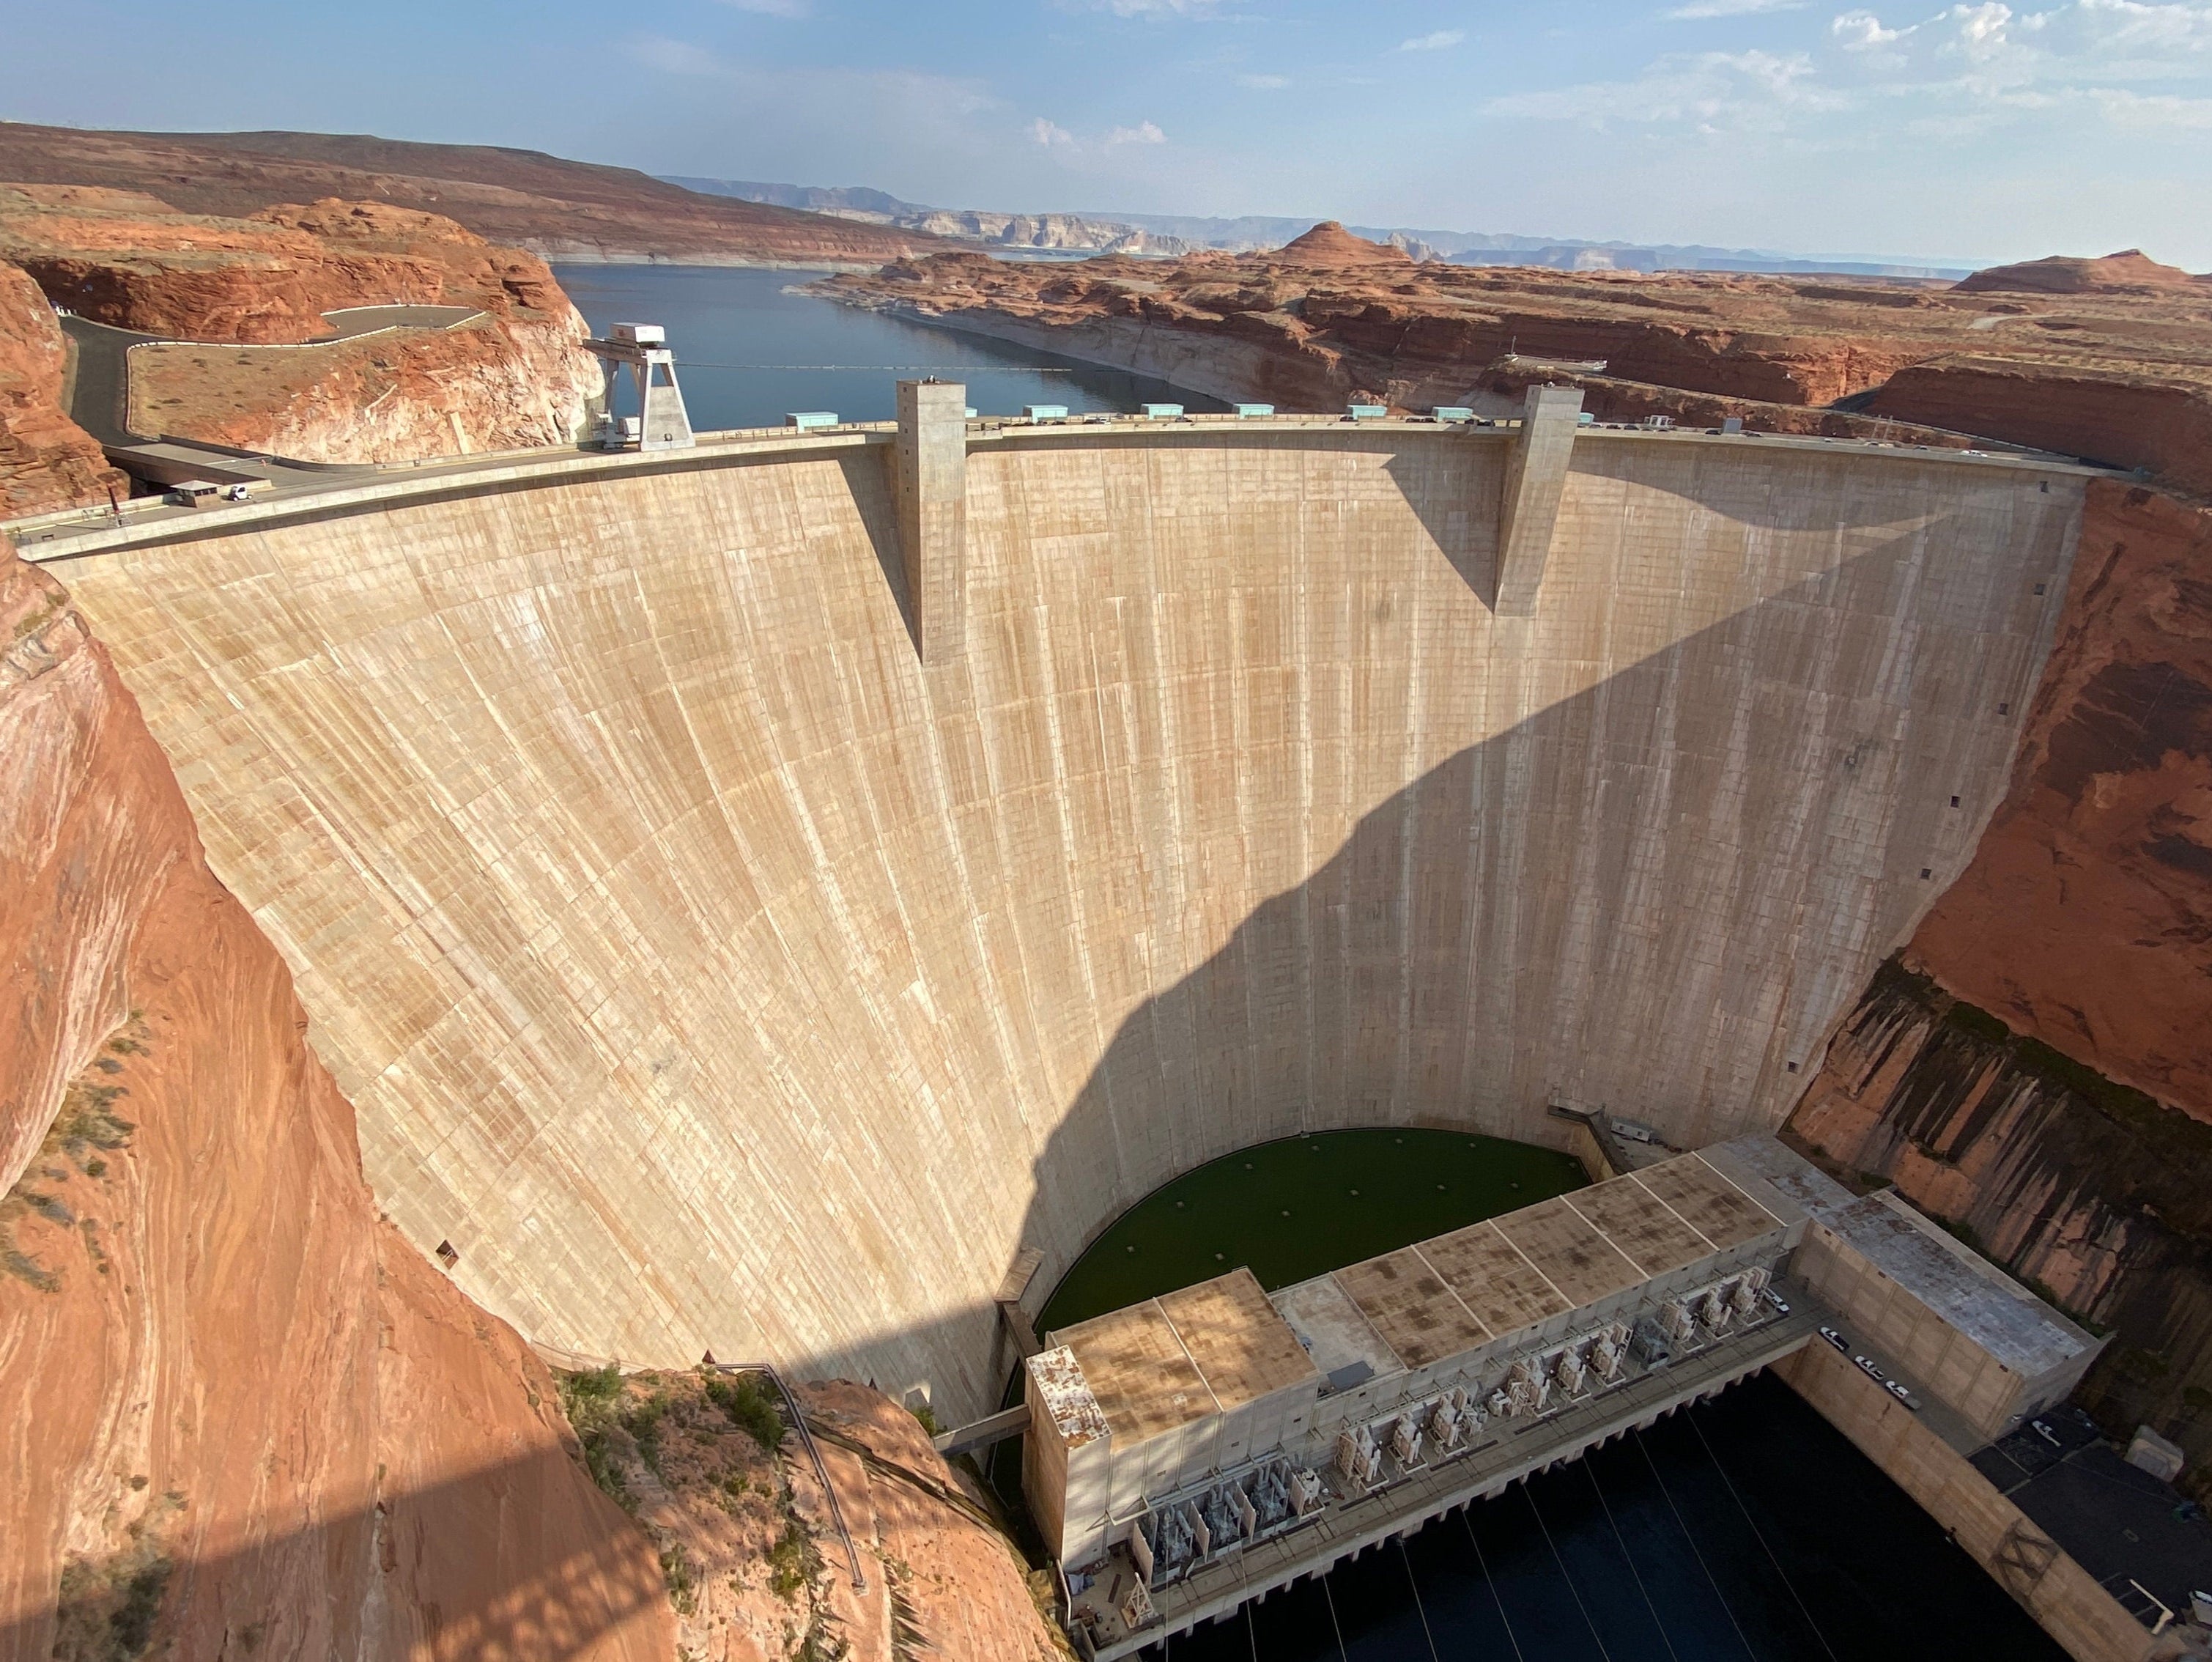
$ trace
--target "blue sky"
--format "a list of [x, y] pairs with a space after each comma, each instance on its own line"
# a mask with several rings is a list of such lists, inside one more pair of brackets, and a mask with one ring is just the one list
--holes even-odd
[[2212, 269], [2212, 4], [2110, 0], [1856, 6], [1824, 0], [1564, 0], [1540, 7], [1422, 0], [667, 0], [647, 9], [590, 0], [328, 6], [310, 1], [0, 0], [0, 39], [41, 74], [5, 77], [0, 114], [16, 119], [179, 129], [290, 127], [524, 146], [659, 172], [875, 186], [940, 206], [1330, 216], [1364, 223], [1986, 260], [2138, 247], [2195, 270]]

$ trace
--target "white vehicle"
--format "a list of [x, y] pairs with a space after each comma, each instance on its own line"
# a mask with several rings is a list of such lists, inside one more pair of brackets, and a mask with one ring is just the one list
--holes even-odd
[[1779, 1294], [1772, 1286], [1769, 1286], [1763, 1290], [1763, 1296], [1777, 1312], [1785, 1316], [1790, 1313], [1791, 1306]]
[[1912, 1411], [1919, 1412], [1921, 1405], [1901, 1385], [1893, 1380], [1883, 1380], [1884, 1388]]
[[1862, 1355], [1852, 1357], [1855, 1364], [1869, 1377], [1880, 1384], [1889, 1385], [1887, 1376], [1867, 1356]]
[[1820, 1336], [1841, 1353], [1849, 1355], [1848, 1342], [1838, 1330], [1831, 1327], [1823, 1326], [1819, 1329]]

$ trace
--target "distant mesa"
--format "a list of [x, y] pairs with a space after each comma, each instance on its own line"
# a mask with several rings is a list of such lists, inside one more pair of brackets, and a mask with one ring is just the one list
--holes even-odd
[[2151, 259], [2137, 248], [2093, 259], [2057, 256], [1989, 268], [1973, 273], [1955, 284], [1955, 291], [2066, 295], [2100, 294], [2137, 295], [2162, 293], [2179, 288], [2212, 288], [2212, 275], [2199, 277]]
[[1276, 252], [1273, 259], [1279, 262], [1310, 268], [1329, 268], [1382, 265], [1410, 265], [1414, 263], [1412, 256], [1401, 247], [1364, 239], [1347, 231], [1340, 222], [1322, 221]]

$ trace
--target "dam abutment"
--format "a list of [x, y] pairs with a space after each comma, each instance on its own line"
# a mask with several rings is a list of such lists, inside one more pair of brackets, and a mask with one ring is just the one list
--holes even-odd
[[[463, 1287], [537, 1339], [581, 1353], [687, 1366], [705, 1348], [898, 1385], [926, 1379], [948, 1421], [995, 1407], [994, 1289], [1025, 1247], [1050, 1286], [1106, 1221], [1163, 1181], [1237, 1146], [1337, 1125], [1437, 1123], [1558, 1145], [1551, 1100], [1611, 1104], [1691, 1146], [1779, 1123], [1836, 1020], [1967, 856], [2004, 787], [2023, 715], [2071, 557], [2083, 469], [1858, 446], [1583, 429], [1572, 441], [1534, 610], [1503, 624], [1473, 574], [1495, 569], [1508, 435], [1433, 424], [1285, 422], [973, 427], [908, 466], [890, 431], [705, 444], [680, 460], [568, 457], [478, 492], [462, 473], [321, 517], [304, 501], [212, 512], [185, 541], [90, 537], [58, 564], [177, 766], [216, 870], [292, 962], [320, 1050], [359, 1109], [364, 1163], [380, 1201], [419, 1246], [453, 1242]], [[961, 598], [932, 612], [940, 561]]]

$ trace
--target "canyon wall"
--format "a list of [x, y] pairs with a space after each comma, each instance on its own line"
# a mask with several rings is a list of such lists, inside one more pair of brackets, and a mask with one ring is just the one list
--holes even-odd
[[2212, 977], [2212, 512], [2172, 496], [2105, 479], [2091, 483], [2064, 617], [2031, 714], [2011, 787], [1966, 868], [1921, 922], [1902, 965], [1883, 974], [1844, 1025], [1790, 1125], [1808, 1147], [1845, 1169], [1888, 1181], [2051, 1295], [2117, 1334], [2081, 1397], [2117, 1432], [2147, 1421], [2191, 1450], [2199, 1488], [2212, 1451], [2212, 1216], [2202, 1174], [2212, 1166], [2212, 1032], [2203, 1020]]
[[1423, 1121], [1548, 1140], [1554, 1097], [1628, 1109], [1692, 1142], [1780, 1120], [1832, 1023], [1968, 856], [2002, 788], [2071, 560], [2082, 482], [2064, 471], [1790, 444], [1618, 435], [1578, 442], [1536, 615], [1492, 615], [1501, 437], [1417, 428], [1045, 432], [977, 443], [969, 466], [966, 656], [924, 671], [902, 616], [884, 445], [822, 440], [776, 454], [592, 464], [550, 484], [203, 529], [58, 565], [143, 701], [198, 814], [214, 865], [295, 965], [320, 1051], [360, 1110], [364, 1160], [380, 1197], [418, 1245], [452, 1241], [460, 1285], [541, 1340], [645, 1361], [757, 1354], [896, 1387], [927, 1379], [948, 1416], [994, 1400], [991, 1293], [1018, 1248], [1040, 1247], [1047, 1285], [1109, 1218], [1164, 1178], [1242, 1144], [1322, 1125]]
[[0, 1657], [250, 1656], [665, 1659], [674, 1637], [660, 1570], [644, 1539], [581, 1470], [545, 1371], [508, 1327], [474, 1307], [380, 1216], [360, 1174], [352, 1112], [306, 1044], [305, 1019], [283, 960], [210, 872], [169, 767], [106, 656], [57, 584], [9, 556], [0, 568], [0, 938], [12, 971], [0, 1008]]
[[2212, 1032], [2203, 1020], [2212, 989], [2212, 510], [2160, 492], [2099, 480], [2087, 493], [2081, 542], [2057, 642], [2033, 706], [2010, 790], [1966, 873], [1943, 895], [1912, 941], [1912, 958], [1953, 992], [2109, 1077], [2212, 1122]]
[[2112, 364], [2055, 366], [1957, 354], [1900, 368], [1865, 405], [1869, 413], [1960, 430], [2148, 472], [2176, 488], [2201, 495], [2212, 493], [2212, 366], [2179, 376], [2160, 376], [2149, 367]]
[[2203, 1493], [2212, 1444], [2212, 1206], [2202, 1174], [2212, 1162], [2212, 1126], [2107, 1081], [1897, 964], [1881, 972], [1840, 1029], [1788, 1129], [1793, 1140], [1859, 1184], [1884, 1180], [2065, 1309], [2116, 1336], [2076, 1397], [2119, 1436], [2148, 1422], [2191, 1454], [2191, 1486]]
[[[239, 220], [183, 213], [147, 195], [88, 187], [0, 185], [0, 253], [32, 273], [50, 301], [92, 322], [152, 338], [129, 349], [124, 427], [141, 435], [183, 437], [319, 462], [373, 463], [572, 442], [585, 433], [602, 393], [600, 369], [581, 347], [587, 327], [541, 259], [488, 243], [450, 220], [384, 204], [330, 200], [270, 208]], [[432, 309], [401, 314], [392, 327], [342, 340], [328, 314], [392, 306]], [[46, 490], [82, 500], [85, 492], [51, 468]], [[100, 337], [119, 356], [127, 341]], [[51, 310], [39, 327], [54, 332]]]
[[107, 464], [99, 443], [70, 420], [62, 405], [69, 347], [49, 303], [27, 273], [0, 260], [0, 520], [106, 502], [109, 490], [128, 495], [128, 480]]

